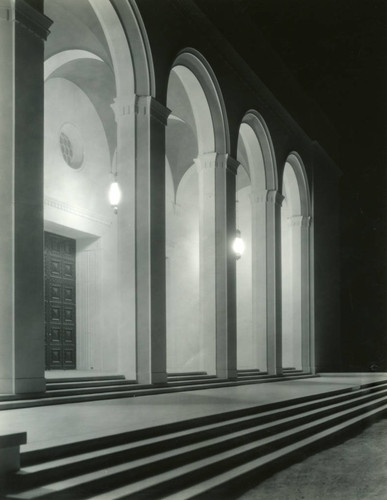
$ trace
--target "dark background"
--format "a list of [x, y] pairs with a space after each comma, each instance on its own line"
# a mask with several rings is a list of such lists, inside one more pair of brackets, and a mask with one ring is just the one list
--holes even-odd
[[260, 27], [264, 35], [285, 62], [305, 91], [317, 102], [337, 130], [339, 147], [337, 162], [343, 173], [340, 186], [341, 202], [341, 276], [342, 352], [345, 370], [387, 370], [386, 286], [387, 240], [386, 172], [387, 168], [386, 142], [387, 38], [387, 0], [264, 0], [247, 2], [249, 14]]
[[[386, 148], [387, 84], [387, 0], [195, 0], [197, 4], [237, 48], [239, 39], [244, 38], [244, 56], [250, 66], [254, 65], [254, 35], [263, 37], [278, 54], [308, 96], [316, 102], [336, 130], [339, 149], [331, 148], [330, 153], [342, 171], [340, 186], [341, 212], [340, 216], [341, 294], [341, 342], [343, 369], [352, 371], [387, 370], [387, 286], [387, 230], [386, 182], [387, 160]], [[259, 77], [259, 61], [254, 66]], [[249, 38], [244, 31], [250, 31]]]

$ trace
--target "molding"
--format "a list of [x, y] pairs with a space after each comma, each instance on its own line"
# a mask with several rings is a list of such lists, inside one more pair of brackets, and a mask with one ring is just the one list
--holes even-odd
[[53, 22], [53, 21], [43, 14], [39, 12], [23, 0], [15, 0], [15, 21], [23, 26], [34, 34], [34, 35], [43, 40], [47, 40], [47, 38], [50, 33], [49, 29]]
[[204, 153], [199, 155], [198, 157], [194, 159], [194, 162], [198, 172], [202, 172], [202, 171], [211, 169], [215, 169], [217, 161], [217, 153], [215, 152], [207, 152], [209, 153]]
[[11, 21], [15, 20], [12, 17], [12, 9], [8, 6], [3, 3], [5, 2], [0, 2], [0, 20]]
[[235, 159], [229, 155], [227, 153], [226, 166], [227, 171], [236, 176], [237, 174], [238, 167], [240, 166], [240, 162]]
[[72, 215], [78, 216], [106, 226], [111, 226], [111, 221], [107, 218], [86, 209], [75, 207], [67, 203], [45, 195], [44, 200], [44, 205], [66, 212]]
[[303, 217], [302, 226], [306, 228], [310, 228], [311, 226], [312, 221], [312, 217], [310, 216], [305, 216]]
[[149, 116], [157, 120], [166, 127], [168, 119], [171, 112], [168, 108], [152, 97], [150, 96], [135, 96], [135, 111], [137, 115]]
[[275, 190], [268, 190], [267, 193], [267, 197], [266, 202], [269, 204], [274, 204], [280, 207], [282, 206], [282, 203], [284, 199], [284, 197], [279, 191]]
[[265, 191], [260, 194], [250, 193], [250, 195], [249, 195], [252, 205], [258, 204], [262, 204], [267, 202], [268, 195], [268, 191]]
[[311, 224], [311, 216], [295, 215], [287, 218], [289, 225], [295, 227], [300, 227], [309, 228]]
[[240, 163], [226, 153], [207, 152], [199, 155], [194, 161], [198, 171], [205, 170], [203, 169], [218, 168], [223, 169], [229, 172], [235, 176]]
[[294, 215], [287, 218], [288, 225], [294, 227], [301, 227], [303, 224], [303, 216], [301, 215]]
[[114, 98], [114, 102], [111, 105], [111, 109], [112, 107], [114, 113], [116, 122], [118, 122], [121, 117], [133, 114], [135, 111], [135, 106], [136, 98], [135, 94], [131, 94], [133, 95], [122, 96]]

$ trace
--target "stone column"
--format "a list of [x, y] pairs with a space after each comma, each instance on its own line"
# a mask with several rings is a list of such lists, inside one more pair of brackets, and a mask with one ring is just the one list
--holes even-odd
[[1, 171], [0, 194], [0, 287], [0, 393], [12, 393], [40, 392], [45, 390], [44, 329], [43, 239], [43, 79], [44, 42], [49, 33], [50, 20], [22, 0], [11, 1], [0, 0], [0, 116], [0, 167]]
[[137, 96], [136, 101], [136, 314], [137, 346], [137, 374], [139, 383], [166, 383], [166, 291], [165, 268], [165, 129], [170, 111], [150, 96]]
[[235, 235], [235, 180], [238, 163], [226, 154], [206, 153], [194, 160], [197, 166], [199, 179], [199, 207], [200, 213], [199, 222], [200, 244], [200, 296], [201, 324], [200, 328], [204, 361], [203, 366], [205, 370], [222, 378], [236, 378], [236, 274], [235, 257], [232, 251], [232, 242]]
[[312, 220], [310, 216], [304, 216], [303, 219], [301, 229], [301, 278], [302, 282], [301, 295], [302, 335], [302, 370], [306, 372], [310, 372], [314, 370], [314, 363], [312, 357], [312, 342], [311, 309], [311, 271], [310, 248], [310, 234], [311, 222]]
[[136, 122], [135, 111], [135, 94], [124, 96], [118, 96], [114, 101], [113, 108], [117, 125], [117, 143], [115, 172], [117, 172], [117, 180], [121, 188], [122, 198], [117, 214], [118, 256], [118, 306], [117, 310], [118, 322], [119, 353], [118, 363], [120, 373], [131, 379], [136, 378], [136, 282], [135, 263], [136, 257], [135, 253], [136, 245], [135, 224], [136, 204], [135, 181], [136, 177], [135, 164], [135, 126]]
[[302, 284], [302, 273], [301, 268], [302, 264], [301, 255], [301, 236], [303, 220], [303, 215], [293, 215], [287, 219], [290, 229], [291, 251], [291, 274], [292, 278], [291, 285], [292, 324], [291, 337], [293, 356], [293, 366], [300, 370], [302, 362], [301, 359], [302, 343]]
[[292, 259], [292, 311], [293, 321], [292, 334], [293, 350], [297, 367], [305, 371], [311, 371], [310, 346], [310, 287], [309, 283], [310, 269], [309, 246], [309, 231], [311, 218], [309, 216], [297, 215], [292, 215], [288, 220], [291, 229]]
[[267, 370], [267, 283], [268, 279], [266, 255], [267, 249], [266, 212], [267, 191], [262, 192], [264, 193], [251, 194], [252, 234], [251, 233], [252, 249], [252, 322], [253, 342], [254, 354], [253, 352], [254, 367], [263, 370]]
[[282, 309], [281, 305], [282, 301], [281, 292], [281, 205], [284, 198], [278, 191], [274, 190], [267, 191], [266, 224], [266, 238], [267, 292], [266, 312], [267, 316], [267, 370], [270, 375], [278, 375], [282, 373], [282, 326], [281, 321]]

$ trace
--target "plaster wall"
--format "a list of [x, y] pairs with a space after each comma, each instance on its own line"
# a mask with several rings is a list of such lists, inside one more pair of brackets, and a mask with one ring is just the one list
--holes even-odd
[[167, 371], [171, 372], [204, 370], [204, 339], [200, 338], [199, 273], [199, 198], [198, 175], [195, 166], [191, 166], [183, 178], [178, 189], [175, 202], [169, 167], [167, 179], [166, 219], [167, 305]]
[[[44, 186], [45, 208], [44, 215], [45, 229], [76, 239], [77, 299], [77, 368], [84, 370], [116, 371], [118, 366], [118, 354], [119, 344], [117, 318], [119, 317], [119, 301], [117, 245], [118, 240], [117, 219], [108, 202], [108, 190], [111, 180], [111, 169], [109, 149], [102, 124], [94, 107], [86, 95], [74, 84], [63, 78], [52, 78], [45, 83], [45, 117]], [[79, 132], [83, 148], [83, 161], [79, 169], [71, 168], [65, 161], [60, 147], [59, 136], [63, 125], [69, 123], [76, 127]]]

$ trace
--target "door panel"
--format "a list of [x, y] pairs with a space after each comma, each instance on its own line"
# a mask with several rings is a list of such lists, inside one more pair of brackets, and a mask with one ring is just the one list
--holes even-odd
[[75, 264], [75, 240], [50, 233], [45, 232], [45, 316], [46, 348], [46, 369], [76, 369], [76, 287]]

